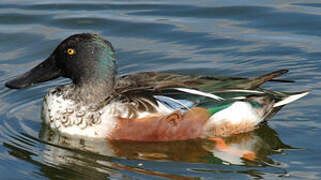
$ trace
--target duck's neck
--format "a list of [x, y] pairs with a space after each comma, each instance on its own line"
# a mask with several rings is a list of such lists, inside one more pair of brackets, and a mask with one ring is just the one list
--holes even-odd
[[98, 104], [110, 97], [114, 91], [114, 88], [115, 80], [113, 79], [107, 81], [99, 78], [95, 79], [91, 78], [93, 79], [88, 79], [80, 82], [76, 84], [74, 84], [74, 97], [78, 100], [85, 104]]

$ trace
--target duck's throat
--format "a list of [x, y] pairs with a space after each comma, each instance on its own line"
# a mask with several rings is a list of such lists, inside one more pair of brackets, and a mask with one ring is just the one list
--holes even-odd
[[77, 99], [86, 104], [98, 104], [104, 101], [110, 97], [114, 91], [114, 80], [110, 80], [108, 81], [101, 79], [92, 79], [94, 78], [87, 80], [79, 83], [74, 86], [74, 93], [76, 94], [77, 98]]

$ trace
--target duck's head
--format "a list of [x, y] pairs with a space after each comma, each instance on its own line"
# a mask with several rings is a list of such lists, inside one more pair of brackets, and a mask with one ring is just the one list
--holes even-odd
[[57, 48], [53, 52], [47, 59], [32, 69], [16, 78], [5, 83], [8, 88], [19, 89], [28, 87], [33, 84], [50, 80], [61, 76], [70, 78], [76, 86], [81, 86], [88, 83], [88, 84], [98, 82], [113, 88], [115, 77], [117, 71], [116, 63], [115, 52], [110, 42], [97, 35], [86, 33], [82, 34], [76, 34], [69, 37], [59, 44]]

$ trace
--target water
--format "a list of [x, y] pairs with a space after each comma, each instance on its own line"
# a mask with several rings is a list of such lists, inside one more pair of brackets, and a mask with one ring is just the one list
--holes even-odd
[[[12, 1], [6, 0], [0, 2], [0, 152], [0, 169], [1, 179], [218, 179], [307, 179], [321, 179], [321, 151], [319, 138], [321, 134], [320, 104], [321, 100], [321, 3], [317, 1], [241, 1], [237, 0], [215, 1], [130, 1], [26, 1]], [[124, 143], [87, 140], [60, 136], [52, 132], [41, 122], [40, 113], [42, 98], [49, 89], [70, 81], [62, 78], [23, 90], [10, 90], [4, 87], [4, 82], [27, 70], [47, 57], [61, 40], [72, 34], [82, 32], [98, 33], [111, 41], [118, 52], [120, 74], [125, 74], [144, 71], [176, 72], [186, 74], [212, 74], [228, 76], [255, 76], [279, 69], [291, 70], [284, 78], [295, 79], [297, 83], [266, 83], [265, 88], [288, 91], [296, 91], [312, 89], [312, 93], [300, 100], [285, 107], [264, 126], [256, 131], [215, 141], [196, 140], [180, 142], [160, 143]], [[223, 149], [225, 142], [231, 149]]]

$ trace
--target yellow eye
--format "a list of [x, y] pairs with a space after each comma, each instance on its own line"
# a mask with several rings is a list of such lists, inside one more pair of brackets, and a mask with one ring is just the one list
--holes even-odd
[[75, 50], [71, 48], [70, 47], [67, 51], [67, 52], [69, 55], [73, 55], [75, 52]]

